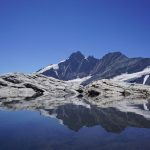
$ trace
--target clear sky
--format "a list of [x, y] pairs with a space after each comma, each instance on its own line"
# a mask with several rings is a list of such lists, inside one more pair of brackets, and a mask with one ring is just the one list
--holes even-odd
[[92, 55], [99, 58], [108, 52], [115, 51], [120, 51], [130, 57], [142, 56], [143, 57], [150, 57], [150, 0], [0, 0], [0, 70], [0, 74], [17, 71], [18, 72], [30, 72], [35, 71], [42, 67], [52, 63], [56, 63], [61, 60], [68, 57], [73, 51], [80, 51], [86, 55]]

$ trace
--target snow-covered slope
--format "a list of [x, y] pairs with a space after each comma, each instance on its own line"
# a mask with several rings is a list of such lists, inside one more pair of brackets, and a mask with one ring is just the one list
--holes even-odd
[[[55, 72], [57, 72], [59, 68], [59, 64], [65, 62], [66, 60], [62, 60], [62, 61], [60, 61], [58, 64], [51, 64], [51, 65], [49, 65], [39, 70], [39, 71], [37, 71], [37, 73], [41, 74], [49, 70], [53, 69]], [[57, 74], [57, 73], [56, 74]]]
[[145, 68], [143, 71], [142, 71], [130, 74], [126, 74], [128, 73], [120, 75], [113, 78], [113, 80], [117, 81], [121, 81], [130, 82], [135, 83], [133, 82], [143, 84], [150, 85], [150, 67]]
[[58, 64], [53, 64], [51, 65], [50, 65], [44, 68], [39, 71], [38, 72], [38, 73], [42, 73], [48, 70], [52, 69], [56, 70], [60, 68], [59, 67]]

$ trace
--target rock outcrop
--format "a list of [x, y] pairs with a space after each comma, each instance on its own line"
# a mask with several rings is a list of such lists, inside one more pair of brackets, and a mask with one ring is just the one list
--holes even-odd
[[92, 83], [84, 87], [83, 87], [81, 95], [86, 98], [90, 103], [101, 107], [103, 105], [110, 104], [125, 100], [132, 102], [135, 100], [144, 99], [146, 100], [150, 98], [150, 87], [145, 85], [135, 84], [128, 83], [111, 80], [106, 79], [100, 80], [99, 80]]
[[75, 95], [76, 93], [72, 85], [72, 83], [69, 83], [55, 79], [56, 78], [47, 77], [43, 75], [35, 74], [28, 75], [16, 73], [12, 74], [8, 74], [0, 77], [0, 99], [11, 99], [16, 100], [14, 99], [20, 100], [25, 99], [27, 100], [44, 98], [49, 97], [53, 98], [62, 97], [67, 97]]
[[[105, 79], [101, 80], [99, 80], [92, 83], [86, 86], [85, 87], [85, 93], [89, 96], [94, 97], [116, 97], [120, 96], [125, 97], [129, 97], [142, 98], [146, 98], [150, 97], [150, 87], [148, 86], [137, 84], [133, 84], [122, 82], [116, 81]], [[95, 92], [95, 96], [94, 95]]]
[[100, 99], [104, 97], [106, 98], [113, 97], [119, 97], [142, 98], [146, 98], [150, 97], [150, 87], [145, 85], [133, 84], [111, 80], [105, 79], [97, 81], [94, 82], [86, 86], [81, 86], [79, 82], [69, 82], [58, 80], [54, 78], [38, 74], [32, 74], [28, 75], [15, 73], [13, 74], [9, 74], [0, 77], [0, 99], [31, 99], [36, 99], [49, 97], [53, 98], [72, 97], [78, 96], [79, 94], [88, 99]]

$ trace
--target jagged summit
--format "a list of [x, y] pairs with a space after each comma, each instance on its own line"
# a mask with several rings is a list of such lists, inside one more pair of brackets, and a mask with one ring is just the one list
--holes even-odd
[[[93, 70], [92, 74], [100, 74], [107, 71], [108, 69], [110, 72], [110, 67], [112, 67], [111, 70], [112, 72], [113, 70], [116, 65], [121, 65], [123, 62], [124, 61], [128, 60], [128, 57], [127, 57], [123, 54], [120, 52], [112, 52], [110, 53], [109, 53], [103, 56], [99, 61]], [[113, 66], [114, 64], [115, 66]]]
[[109, 58], [114, 58], [112, 59], [121, 58], [129, 58], [127, 56], [120, 52], [109, 52], [111, 53], [106, 53], [108, 54], [104, 55], [102, 59]]
[[81, 60], [85, 58], [85, 56], [79, 51], [72, 53], [69, 58], [70, 59], [77, 59]]

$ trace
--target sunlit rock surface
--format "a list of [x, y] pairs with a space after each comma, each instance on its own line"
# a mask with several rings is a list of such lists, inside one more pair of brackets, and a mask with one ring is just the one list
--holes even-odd
[[134, 101], [132, 100], [143, 99], [149, 99], [150, 95], [150, 87], [148, 86], [137, 84], [131, 84], [123, 82], [115, 82], [112, 80], [107, 80], [106, 79], [102, 80], [96, 81], [90, 84], [85, 87], [84, 86], [83, 93], [84, 97], [90, 101], [90, 102], [95, 104], [98, 105], [107, 104], [107, 103], [119, 101], [123, 99], [127, 99], [132, 102]]
[[41, 75], [35, 74], [29, 75], [21, 74], [15, 73], [17, 74], [9, 74], [0, 77], [0, 99], [15, 99], [19, 100], [26, 99], [38, 99], [46, 97], [52, 97], [56, 98], [59, 97], [63, 97], [72, 96], [76, 94], [76, 93], [72, 85], [72, 83], [69, 83], [52, 78]]

